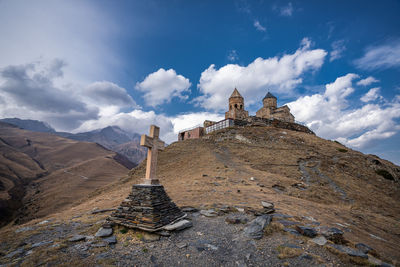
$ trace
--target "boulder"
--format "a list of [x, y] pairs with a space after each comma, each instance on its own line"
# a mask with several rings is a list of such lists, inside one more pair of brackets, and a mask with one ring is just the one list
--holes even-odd
[[336, 249], [341, 252], [353, 257], [359, 257], [367, 259], [368, 257], [368, 255], [357, 249], [353, 249], [346, 246], [334, 244], [330, 245], [330, 246]]
[[321, 246], [325, 245], [327, 243], [327, 239], [323, 236], [320, 236], [316, 237], [310, 240], [312, 242], [317, 244]]
[[81, 241], [86, 239], [86, 236], [82, 235], [76, 235], [74, 236], [67, 240], [71, 242], [76, 242]]
[[300, 226], [296, 225], [296, 230], [301, 234], [305, 236], [313, 238], [313, 237], [317, 236], [317, 232], [315, 228], [306, 226]]
[[271, 222], [272, 218], [270, 215], [263, 215], [258, 217], [249, 223], [244, 229], [244, 233], [247, 237], [255, 239], [261, 239], [263, 235], [264, 228]]
[[364, 253], [366, 253], [366, 254], [372, 251], [373, 251], [373, 249], [367, 245], [362, 243], [359, 243], [355, 245], [355, 247]]
[[103, 241], [107, 243], [109, 245], [116, 244], [117, 242], [117, 240], [115, 236], [111, 236], [109, 237], [103, 238]]

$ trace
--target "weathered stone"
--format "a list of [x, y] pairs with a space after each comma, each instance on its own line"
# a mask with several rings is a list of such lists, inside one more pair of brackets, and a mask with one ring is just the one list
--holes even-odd
[[366, 254], [370, 252], [371, 251], [373, 251], [373, 249], [367, 245], [362, 243], [359, 243], [355, 245], [355, 247], [364, 253], [366, 253]]
[[15, 233], [18, 233], [27, 231], [31, 231], [35, 229], [36, 228], [32, 227], [28, 226], [29, 227], [23, 227], [16, 230], [15, 229]]
[[261, 239], [263, 235], [264, 228], [271, 222], [272, 218], [271, 216], [267, 215], [263, 215], [258, 217], [252, 221], [245, 227], [244, 232], [245, 236], [255, 239]]
[[296, 235], [300, 235], [300, 233], [294, 229], [290, 228], [284, 228], [283, 230], [286, 232]]
[[185, 229], [193, 226], [193, 223], [190, 221], [186, 220], [182, 220], [175, 223], [171, 224], [170, 224], [164, 227], [165, 230], [170, 231], [177, 231]]
[[107, 243], [109, 245], [116, 244], [117, 242], [117, 240], [115, 236], [111, 236], [109, 237], [103, 238], [103, 241]]
[[345, 253], [350, 256], [357, 257], [359, 257], [367, 259], [368, 257], [368, 255], [359, 250], [350, 248], [342, 245], [332, 244], [330, 246], [336, 249], [341, 252]]
[[346, 243], [345, 239], [343, 237], [343, 231], [340, 230], [340, 229], [332, 227], [328, 227], [322, 226], [323, 227], [318, 227], [318, 229], [319, 233], [328, 239], [337, 244], [342, 244]]
[[81, 241], [86, 239], [86, 236], [82, 235], [76, 235], [74, 236], [67, 240], [71, 242], [76, 242]]
[[274, 204], [270, 202], [262, 201], [261, 202], [262, 206], [265, 208], [269, 209], [273, 209], [274, 208]]
[[24, 248], [18, 248], [18, 249], [6, 255], [5, 258], [13, 258], [14, 256], [18, 256], [23, 254], [25, 252]]
[[200, 214], [207, 217], [214, 217], [218, 216], [218, 214], [215, 210], [211, 209], [207, 210], [202, 210], [201, 209]]
[[277, 222], [281, 224], [286, 227], [286, 226], [290, 226], [300, 224], [299, 222], [284, 220], [278, 220]]
[[179, 242], [181, 243], [177, 243], [176, 245], [178, 248], [182, 248], [187, 247], [187, 244], [183, 242]]
[[111, 228], [105, 228], [101, 227], [96, 233], [95, 236], [98, 237], [107, 237], [112, 235], [113, 233], [113, 229]]
[[310, 240], [312, 242], [317, 244], [321, 246], [325, 245], [327, 243], [327, 239], [323, 236], [320, 236], [316, 237]]
[[300, 226], [296, 225], [296, 230], [301, 234], [305, 236], [313, 238], [314, 237], [317, 235], [317, 230], [316, 232], [315, 228], [310, 227], [306, 226]]
[[225, 219], [226, 222], [232, 224], [244, 224], [248, 222], [248, 218], [245, 215], [241, 214], [229, 214]]

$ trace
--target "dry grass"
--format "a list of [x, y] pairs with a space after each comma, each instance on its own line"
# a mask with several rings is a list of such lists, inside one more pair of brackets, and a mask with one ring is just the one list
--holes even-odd
[[296, 248], [292, 248], [284, 246], [279, 246], [276, 248], [279, 253], [278, 256], [279, 259], [284, 259], [297, 257], [303, 254], [304, 251], [302, 249]]

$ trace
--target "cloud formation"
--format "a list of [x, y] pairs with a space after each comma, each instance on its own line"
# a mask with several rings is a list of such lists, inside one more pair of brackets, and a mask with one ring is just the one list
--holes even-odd
[[366, 103], [369, 102], [373, 101], [381, 97], [379, 94], [380, 89], [381, 88], [377, 87], [369, 90], [365, 95], [360, 98], [361, 101]]
[[377, 140], [387, 138], [394, 135], [400, 128], [396, 123], [396, 119], [400, 118], [400, 98], [382, 105], [378, 104], [366, 104], [358, 108], [352, 108], [348, 103], [348, 97], [354, 92], [353, 81], [358, 79], [358, 75], [350, 73], [346, 75], [338, 78], [332, 83], [326, 85], [324, 94], [317, 94], [302, 97], [288, 104], [296, 119], [304, 122], [321, 137], [329, 139], [333, 139], [355, 148], [363, 148]]
[[187, 99], [187, 97], [183, 94], [188, 91], [188, 90], [191, 85], [190, 80], [181, 75], [178, 75], [175, 70], [171, 69], [167, 70], [161, 68], [155, 72], [150, 74], [141, 82], [136, 84], [135, 88], [140, 91], [144, 93], [144, 99], [147, 105], [155, 107], [163, 103], [169, 103], [173, 97], [177, 97], [183, 99]]
[[357, 85], [363, 86], [367, 86], [373, 83], [379, 82], [380, 81], [371, 76], [370, 76], [357, 82]]
[[253, 24], [254, 26], [257, 30], [262, 32], [266, 32], [266, 27], [263, 26], [263, 24], [262, 26], [258, 20], [255, 20]]
[[331, 46], [332, 46], [332, 50], [330, 53], [330, 62], [331, 62], [342, 57], [343, 56], [343, 52], [347, 49], [346, 48], [344, 40], [338, 40], [334, 42], [333, 42]]
[[360, 58], [354, 61], [355, 65], [359, 68], [365, 70], [375, 70], [391, 68], [396, 68], [400, 67], [400, 39], [396, 39], [398, 40], [388, 42], [384, 44], [370, 47], [365, 50], [365, 54]]
[[280, 8], [280, 15], [283, 16], [292, 16], [293, 12], [293, 7], [291, 2], [290, 1], [287, 5]]
[[266, 58], [268, 59], [258, 58], [246, 66], [242, 66], [235, 64], [229, 64], [217, 69], [213, 63], [209, 68], [202, 72], [198, 86], [199, 90], [203, 95], [194, 100], [201, 106], [209, 110], [220, 111], [225, 110], [226, 100], [236, 86], [247, 101], [247, 105], [254, 103], [255, 99], [259, 99], [265, 95], [266, 91], [271, 91], [282, 94], [291, 94], [294, 88], [303, 82], [302, 76], [308, 71], [314, 71], [319, 69], [322, 65], [327, 52], [322, 49], [310, 49], [311, 43], [310, 39], [304, 38], [298, 50], [292, 54], [287, 54], [280, 57]]
[[101, 82], [95, 82], [86, 87], [87, 88], [83, 91], [83, 95], [98, 105], [107, 106], [133, 107], [137, 106], [135, 102], [125, 89], [120, 87], [112, 82], [103, 81]]

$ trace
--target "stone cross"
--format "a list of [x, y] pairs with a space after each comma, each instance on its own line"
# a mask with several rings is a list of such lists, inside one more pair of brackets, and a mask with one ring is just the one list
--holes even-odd
[[146, 175], [144, 180], [144, 184], [148, 184], [150, 185], [155, 184], [159, 184], [158, 178], [157, 180], [156, 175], [157, 160], [158, 150], [164, 150], [165, 146], [165, 143], [159, 139], [160, 128], [154, 125], [150, 125], [150, 136], [143, 134], [141, 137], [140, 145], [148, 148], [147, 158]]

